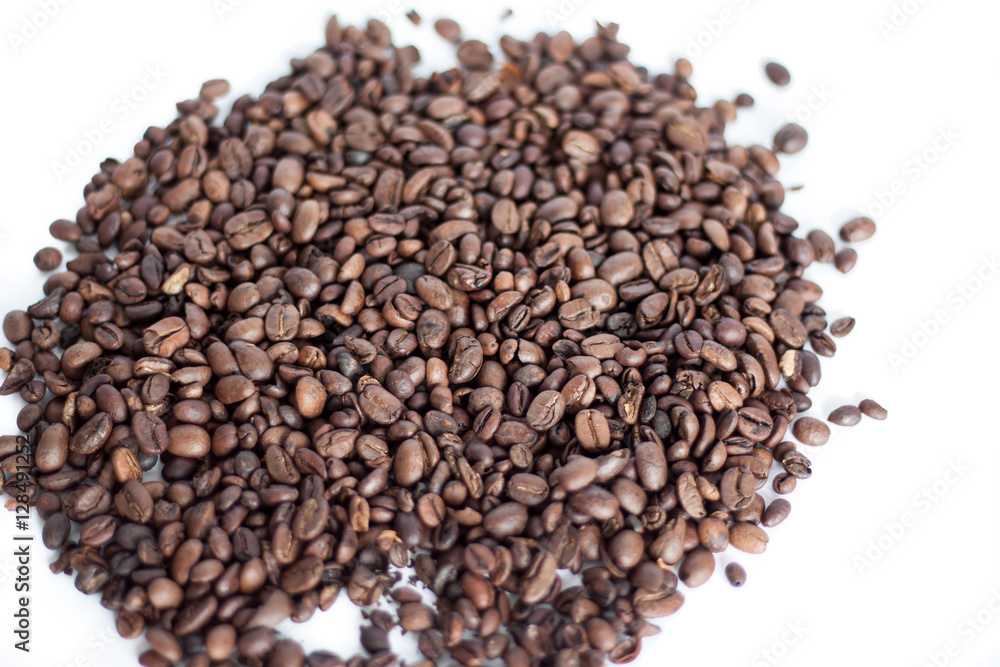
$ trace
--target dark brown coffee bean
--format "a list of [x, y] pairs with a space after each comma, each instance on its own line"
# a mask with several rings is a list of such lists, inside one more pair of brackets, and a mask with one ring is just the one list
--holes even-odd
[[62, 513], [55, 513], [45, 521], [42, 537], [44, 543], [46, 547], [52, 550], [60, 549], [69, 537], [71, 529], [71, 524], [68, 518]]
[[508, 502], [500, 505], [485, 515], [482, 522], [483, 527], [489, 534], [498, 539], [519, 535], [522, 533], [527, 524], [528, 516], [527, 509], [524, 505], [514, 502]]
[[153, 517], [154, 502], [152, 496], [142, 483], [131, 478], [124, 485], [121, 492], [115, 496], [115, 504], [119, 512], [124, 518], [137, 523], [146, 523]]
[[532, 400], [525, 415], [529, 426], [538, 431], [545, 431], [556, 425], [563, 417], [566, 401], [562, 394], [554, 390], [548, 390], [540, 393]]
[[855, 321], [854, 318], [848, 317], [842, 317], [833, 322], [830, 327], [830, 334], [838, 338], [847, 336], [853, 329], [855, 325]]
[[58, 249], [50, 247], [46, 247], [36, 253], [33, 260], [37, 268], [42, 271], [50, 271], [58, 268], [62, 261], [62, 254]]

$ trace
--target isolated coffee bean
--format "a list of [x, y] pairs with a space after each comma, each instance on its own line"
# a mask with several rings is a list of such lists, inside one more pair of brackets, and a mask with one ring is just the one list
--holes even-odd
[[870, 399], [863, 399], [858, 406], [863, 415], [876, 420], [884, 420], [887, 416], [887, 411], [880, 405], [876, 402]]
[[776, 62], [768, 62], [765, 66], [765, 72], [769, 80], [777, 86], [785, 86], [790, 83], [791, 77], [788, 70], [782, 65]]
[[744, 585], [746, 581], [746, 571], [742, 566], [736, 563], [731, 563], [726, 566], [725, 571], [726, 576], [730, 584], [734, 587], [740, 587]]

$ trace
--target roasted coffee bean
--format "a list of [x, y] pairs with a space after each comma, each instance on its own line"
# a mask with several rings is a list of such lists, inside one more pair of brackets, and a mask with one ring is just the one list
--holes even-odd
[[[794, 154], [799, 152], [805, 148], [808, 138], [806, 130], [796, 123], [788, 123], [778, 130], [774, 136], [773, 141], [774, 147], [776, 151], [787, 154]], [[827, 261], [832, 261], [832, 252], [830, 257]]]
[[884, 420], [887, 416], [887, 411], [880, 405], [876, 402], [870, 399], [864, 399], [857, 405], [863, 415], [876, 420]]
[[62, 254], [58, 249], [50, 247], [46, 247], [36, 253], [33, 259], [34, 263], [39, 270], [44, 271], [50, 271], [58, 268], [62, 261]]
[[861, 217], [854, 218], [843, 224], [839, 233], [842, 240], [846, 242], [856, 243], [870, 239], [874, 234], [876, 230], [876, 226], [874, 221], [867, 217]]
[[801, 417], [792, 424], [792, 431], [795, 437], [804, 444], [812, 446], [818, 446], [826, 444], [830, 435], [830, 430], [828, 426], [820, 420], [810, 417]]
[[149, 521], [153, 517], [154, 502], [150, 493], [140, 482], [134, 479], [129, 479], [124, 485], [121, 492], [115, 496], [115, 504], [120, 514], [130, 521], [143, 524]]
[[772, 61], [765, 64], [765, 72], [769, 80], [777, 86], [785, 86], [789, 84], [791, 80], [790, 72], [781, 64]]
[[830, 334], [838, 338], [846, 336], [852, 331], [855, 325], [855, 322], [854, 318], [848, 317], [842, 317], [833, 322], [830, 327]]
[[853, 270], [857, 262], [857, 252], [852, 248], [844, 248], [836, 253], [834, 262], [837, 269], [839, 272], [846, 274]]
[[786, 519], [790, 511], [791, 507], [790, 502], [782, 497], [771, 502], [767, 507], [764, 512], [761, 524], [766, 527], [773, 527], [778, 525]]
[[729, 563], [725, 569], [726, 576], [730, 584], [734, 587], [740, 587], [744, 585], [746, 581], [746, 572], [744, 568], [737, 563]]
[[860, 422], [862, 415], [861, 410], [854, 406], [846, 405], [835, 409], [830, 414], [827, 419], [831, 423], [842, 426], [854, 426]]
[[435, 29], [441, 37], [451, 42], [457, 43], [460, 41], [462, 32], [458, 23], [450, 19], [438, 19], [434, 25]]
[[753, 523], [737, 522], [730, 527], [730, 544], [738, 550], [751, 554], [763, 553], [766, 548], [768, 537], [766, 533], [759, 527]]

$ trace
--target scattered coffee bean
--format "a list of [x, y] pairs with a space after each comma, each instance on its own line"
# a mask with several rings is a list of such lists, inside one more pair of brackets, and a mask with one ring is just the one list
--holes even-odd
[[59, 267], [63, 259], [62, 254], [57, 248], [47, 247], [38, 251], [33, 258], [34, 263], [39, 270], [44, 271], [50, 271]]
[[880, 405], [876, 402], [870, 399], [864, 399], [859, 403], [858, 407], [863, 415], [876, 420], [884, 420], [887, 416], [887, 411]]
[[808, 135], [805, 129], [795, 123], [788, 123], [779, 129], [775, 134], [773, 140], [773, 144], [776, 151], [787, 154], [794, 154], [799, 152], [805, 148], [808, 140]]
[[728, 581], [734, 587], [741, 587], [745, 584], [747, 574], [743, 566], [742, 566], [737, 563], [729, 563], [724, 570]]
[[842, 426], [854, 426], [860, 422], [862, 414], [861, 410], [857, 407], [849, 405], [845, 405], [837, 408], [830, 413], [827, 420], [834, 424]]
[[850, 317], [841, 317], [834, 321], [830, 326], [830, 335], [839, 338], [847, 336], [853, 329], [856, 322], [854, 318]]
[[840, 230], [840, 236], [843, 241], [853, 243], [864, 241], [870, 239], [874, 234], [876, 230], [875, 222], [870, 218], [861, 216], [850, 220], [843, 225]]
[[791, 76], [787, 68], [780, 64], [772, 61], [765, 64], [765, 72], [769, 80], [774, 84], [781, 87], [786, 86], [791, 82]]
[[856, 251], [852, 248], [844, 248], [836, 253], [834, 261], [836, 267], [838, 271], [844, 274], [850, 273], [856, 265], [858, 256]]
[[435, 29], [438, 34], [445, 39], [456, 44], [461, 41], [462, 31], [458, 23], [450, 19], [438, 19], [434, 25]]

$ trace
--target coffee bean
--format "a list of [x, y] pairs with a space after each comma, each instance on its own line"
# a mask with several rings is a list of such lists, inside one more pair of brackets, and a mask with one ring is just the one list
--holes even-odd
[[788, 85], [791, 80], [790, 72], [781, 64], [772, 61], [765, 64], [765, 72], [769, 80], [774, 84], [782, 87]]
[[769, 539], [766, 533], [759, 527], [753, 523], [737, 522], [730, 527], [730, 544], [736, 549], [747, 553], [758, 554], [764, 552]]
[[404, 630], [410, 632], [419, 632], [431, 629], [435, 624], [435, 614], [432, 608], [420, 602], [406, 602], [400, 606], [398, 611], [400, 627]]
[[839, 272], [846, 274], [853, 270], [857, 261], [857, 252], [852, 248], [844, 248], [836, 253], [834, 262], [837, 269]]
[[876, 226], [874, 221], [867, 217], [862, 217], [854, 218], [843, 224], [840, 230], [840, 236], [843, 241], [854, 243], [864, 241], [870, 239], [874, 234], [876, 230]]
[[61, 548], [69, 537], [72, 525], [66, 515], [60, 512], [52, 515], [45, 522], [42, 536], [43, 542], [47, 548], [54, 550]]
[[746, 572], [744, 568], [737, 563], [729, 563], [725, 569], [726, 576], [730, 584], [734, 587], [742, 587], [746, 581]]
[[776, 151], [787, 154], [794, 154], [799, 152], [805, 148], [808, 138], [806, 130], [796, 123], [788, 123], [780, 128], [775, 134], [773, 140], [774, 147]]
[[514, 502], [508, 502], [500, 505], [485, 515], [482, 521], [483, 528], [496, 539], [501, 539], [521, 534], [526, 526], [528, 519], [527, 509], [524, 505]]
[[525, 415], [529, 426], [538, 431], [546, 431], [560, 421], [565, 411], [565, 399], [559, 391], [551, 390], [540, 392], [532, 401]]
[[837, 408], [831, 412], [827, 419], [830, 422], [842, 426], [854, 426], [860, 422], [862, 414], [861, 410], [854, 406], [846, 405]]
[[887, 411], [880, 405], [876, 402], [870, 399], [864, 399], [857, 405], [863, 415], [876, 420], [884, 420], [887, 416]]
[[166, 450], [175, 455], [194, 459], [203, 457], [208, 454], [211, 447], [211, 438], [205, 429], [192, 424], [183, 424], [170, 428], [167, 432], [168, 445]]
[[855, 321], [854, 318], [848, 317], [842, 317], [833, 322], [830, 327], [830, 334], [835, 337], [841, 338], [847, 336], [853, 329], [855, 325]]
[[791, 507], [790, 502], [783, 498], [779, 498], [771, 502], [764, 511], [763, 517], [761, 522], [764, 527], [773, 527], [778, 525], [786, 519], [790, 511]]
[[796, 486], [796, 478], [792, 475], [786, 472], [784, 473], [780, 473], [774, 477], [772, 486], [775, 492], [779, 494], [787, 494], [793, 492]]
[[830, 431], [828, 426], [820, 420], [810, 417], [801, 417], [792, 424], [792, 431], [796, 438], [804, 444], [812, 446], [820, 446], [826, 444], [830, 435]]
[[440, 36], [449, 41], [457, 44], [461, 38], [461, 29], [458, 23], [450, 19], [440, 19], [435, 22], [434, 26], [436, 31]]
[[39, 270], [44, 271], [50, 271], [56, 269], [62, 262], [62, 254], [58, 249], [50, 247], [46, 247], [36, 253], [33, 259], [34, 263]]
[[121, 492], [115, 496], [115, 504], [120, 514], [125, 518], [136, 523], [146, 523], [153, 517], [154, 501], [148, 490], [138, 480], [130, 479], [124, 485]]
[[707, 582], [715, 570], [715, 559], [711, 551], [704, 548], [698, 547], [688, 553], [680, 565], [678, 576], [688, 587], [695, 588]]

